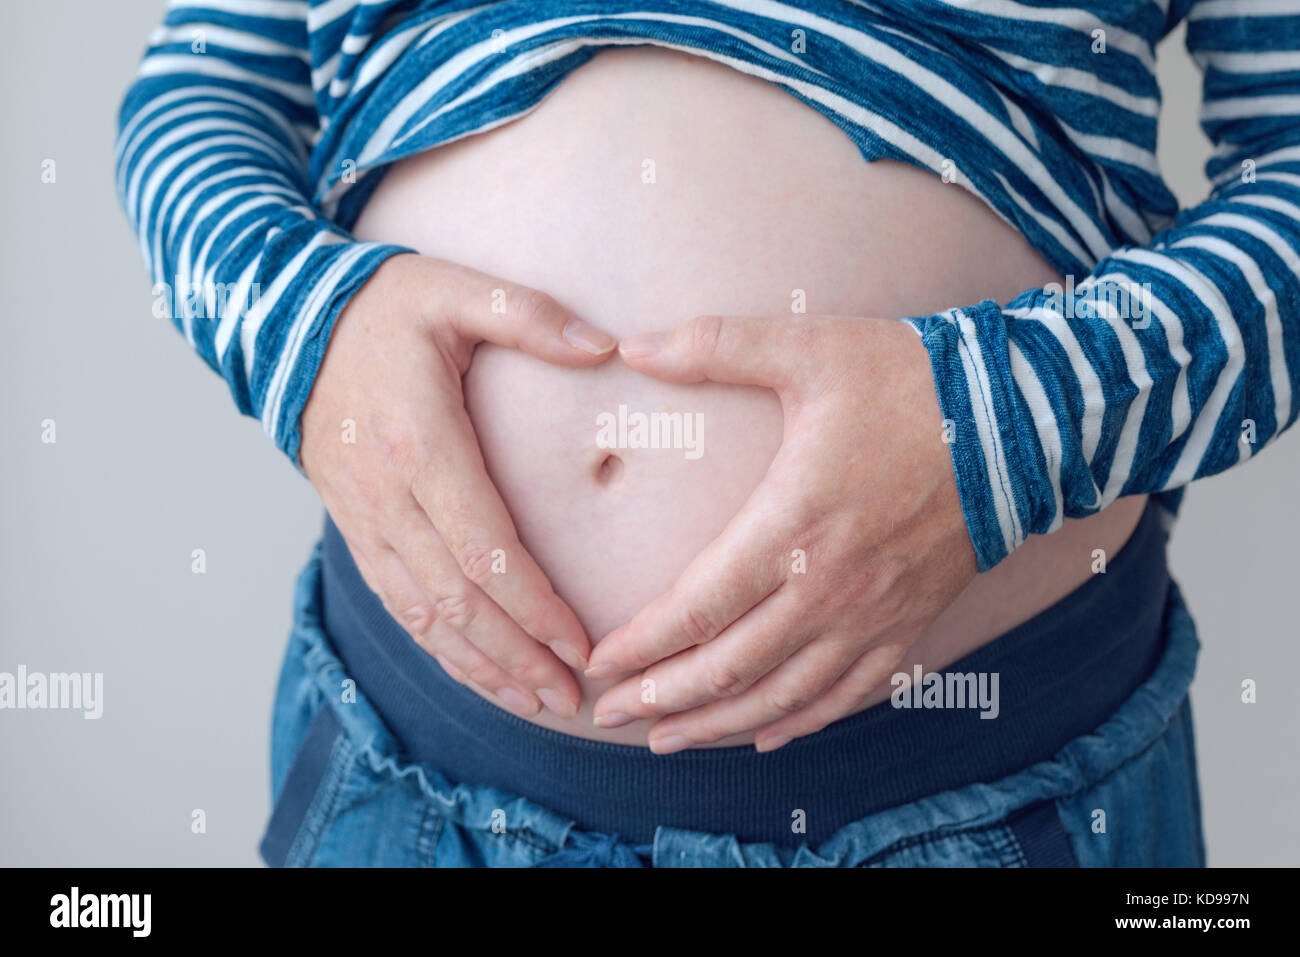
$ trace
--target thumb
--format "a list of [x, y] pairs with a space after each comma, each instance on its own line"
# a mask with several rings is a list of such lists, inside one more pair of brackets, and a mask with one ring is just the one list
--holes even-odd
[[636, 370], [653, 377], [680, 383], [695, 383], [707, 380], [724, 383], [765, 386], [782, 392], [789, 384], [795, 360], [808, 350], [806, 334], [795, 335], [787, 320], [771, 317], [708, 316], [696, 317], [666, 333], [641, 333], [622, 340], [619, 345], [620, 356]]

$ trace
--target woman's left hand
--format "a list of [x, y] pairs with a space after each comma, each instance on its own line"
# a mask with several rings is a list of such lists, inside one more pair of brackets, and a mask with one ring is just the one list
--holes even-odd
[[869, 692], [890, 676], [910, 646], [977, 573], [977, 561], [964, 520], [926, 349], [911, 326], [892, 320], [805, 316], [761, 318], [705, 316], [663, 334], [644, 334], [624, 340], [619, 349], [627, 364], [648, 375], [682, 384], [711, 380], [775, 389], [784, 410], [784, 442], [762, 482], [724, 531], [694, 560], [670, 590], [595, 645], [586, 674], [594, 678], [639, 671], [603, 693], [594, 706], [596, 723], [604, 728], [662, 715], [649, 732], [652, 750], [667, 753], [755, 729], [758, 750], [771, 750], [854, 712]]

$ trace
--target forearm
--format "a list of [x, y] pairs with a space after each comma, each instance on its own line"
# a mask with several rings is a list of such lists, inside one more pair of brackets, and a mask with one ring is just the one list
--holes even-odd
[[1185, 212], [1145, 247], [1124, 246], [1102, 258], [1074, 290], [1031, 289], [1004, 305], [992, 301], [912, 320], [929, 350], [967, 522], [983, 569], [990, 568], [1032, 534], [1053, 531], [1064, 518], [1089, 515], [1123, 495], [1171, 490], [1243, 462], [1294, 422], [1300, 390], [1300, 23], [1300, 17], [1280, 4], [1206, 4], [1194, 8], [1187, 43], [1207, 70], [1202, 125], [1218, 148], [1206, 171], [1217, 185], [1205, 202]]
[[225, 378], [240, 411], [260, 418], [266, 432], [295, 462], [299, 443], [299, 419], [335, 319], [350, 296], [397, 247], [360, 243], [316, 213], [307, 179], [307, 132], [316, 126], [303, 23], [293, 17], [298, 5], [285, 3], [283, 16], [247, 16], [176, 4], [152, 38], [137, 79], [125, 97], [119, 120], [116, 185], [160, 299], [184, 304], [169, 315], [205, 362]]

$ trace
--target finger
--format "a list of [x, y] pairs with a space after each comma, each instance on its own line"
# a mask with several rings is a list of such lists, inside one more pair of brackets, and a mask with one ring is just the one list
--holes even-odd
[[331, 515], [344, 538], [364, 581], [379, 598], [391, 617], [398, 621], [424, 650], [435, 656], [454, 679], [466, 683], [470, 674], [477, 676], [476, 683], [487, 697], [496, 698], [503, 707], [523, 717], [533, 717], [542, 706], [534, 694], [514, 681], [509, 675], [463, 637], [447, 629], [439, 629], [426, 625], [429, 600], [410, 571], [391, 548], [381, 541], [371, 541], [359, 534], [346, 512], [331, 510]]
[[487, 470], [476, 438], [464, 408], [449, 401], [443, 421], [450, 426], [426, 452], [428, 457], [412, 481], [411, 491], [429, 523], [458, 564], [462, 575], [494, 601], [514, 623], [547, 647], [573, 669], [587, 668], [590, 642], [575, 614], [555, 593], [548, 579], [519, 541], [514, 524]]
[[421, 593], [406, 565], [393, 551], [389, 550], [385, 559], [386, 569], [383, 573], [390, 584], [403, 579], [403, 585], [389, 584], [392, 607], [388, 613], [405, 625], [418, 645], [434, 657], [454, 680], [477, 688], [488, 697], [493, 698], [506, 710], [529, 719], [541, 710], [542, 703], [535, 694], [512, 679], [509, 673], [475, 647], [467, 638], [436, 619], [429, 620], [429, 602]]
[[587, 677], [604, 678], [645, 667], [691, 647], [711, 641], [777, 589], [785, 579], [788, 532], [770, 518], [789, 511], [767, 508], [768, 487], [765, 482], [722, 532], [695, 558], [668, 592], [655, 599], [629, 621], [600, 640], [591, 654]]
[[[454, 681], [476, 692], [481, 697], [490, 699], [501, 695], [494, 696], [490, 690], [469, 678], [464, 672], [453, 664], [444, 656], [440, 654], [432, 655], [448, 676]], [[533, 715], [519, 714], [523, 717], [530, 717]], [[514, 707], [506, 710], [515, 711]]]
[[612, 728], [640, 718], [649, 718], [696, 708], [716, 700], [734, 697], [743, 693], [814, 637], [811, 631], [802, 631], [798, 603], [780, 588], [708, 644], [675, 655], [605, 691], [595, 703], [592, 716], [597, 727]]
[[484, 341], [525, 352], [548, 362], [567, 365], [586, 365], [598, 363], [613, 353], [618, 341], [602, 330], [580, 319], [544, 292], [458, 266], [455, 275], [440, 284], [444, 292], [442, 317], [458, 335], [471, 342]]
[[472, 680], [459, 668], [454, 665], [451, 661], [441, 654], [432, 655], [446, 673], [453, 681], [477, 691], [483, 697], [492, 697], [491, 693], [485, 688]]
[[469, 683], [468, 677], [458, 668], [450, 662], [447, 658], [440, 654], [435, 654], [434, 657], [446, 673], [456, 682], [464, 685]]
[[649, 744], [654, 753], [666, 754], [756, 728], [800, 712], [826, 692], [853, 663], [853, 656], [846, 648], [827, 641], [814, 641], [805, 646], [742, 695], [663, 719], [649, 730]]
[[820, 731], [831, 723], [854, 714], [870, 693], [890, 677], [905, 654], [907, 645], [890, 644], [873, 648], [858, 659], [825, 694], [805, 708], [761, 728], [754, 739], [758, 751], [771, 751], [783, 746], [791, 740]]
[[[573, 674], [554, 655], [521, 629], [492, 599], [467, 578], [418, 505], [409, 499], [404, 511], [390, 515], [390, 544], [418, 585], [424, 600], [404, 611], [405, 620], [398, 618], [411, 632], [426, 635], [440, 653], [448, 645], [444, 629], [461, 636], [509, 674], [515, 681], [537, 695], [554, 711], [571, 718], [582, 700]], [[488, 678], [464, 667], [470, 678], [481, 683]]]
[[645, 374], [675, 382], [695, 383], [707, 380], [726, 383], [765, 386], [782, 393], [791, 385], [809, 351], [809, 341], [817, 326], [817, 320], [707, 315], [696, 317], [665, 333], [642, 333], [623, 339], [619, 345], [620, 356], [632, 367]]

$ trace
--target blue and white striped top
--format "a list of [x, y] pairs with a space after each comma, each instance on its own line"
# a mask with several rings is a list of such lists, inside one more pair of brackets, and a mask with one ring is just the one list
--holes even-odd
[[[943, 314], [909, 318], [929, 349], [964, 509], [982, 569], [990, 568], [1027, 538], [1098, 510], [1123, 494], [1160, 493], [1172, 512], [1185, 483], [1242, 462], [1295, 419], [1300, 398], [1300, 0], [802, 0], [639, 0], [499, 0], [173, 0], [121, 109], [116, 185], [156, 284], [204, 290], [209, 308], [181, 309], [173, 319], [202, 357], [225, 377], [242, 412], [257, 415], [278, 446], [297, 461], [300, 418], [335, 318], [349, 297], [397, 247], [355, 242], [347, 233], [386, 163], [510, 121], [535, 107], [566, 75], [608, 45], [653, 44], [701, 55], [781, 86], [844, 129], [868, 160], [891, 158], [930, 170], [972, 191], [1018, 230], [1076, 289], [1030, 289], [1009, 303], [960, 304]], [[1153, 72], [1155, 43], [1186, 18], [1188, 46], [1205, 73], [1201, 125], [1217, 147], [1206, 169], [1215, 187], [1204, 203], [1180, 213], [1154, 158], [1160, 95]]]

